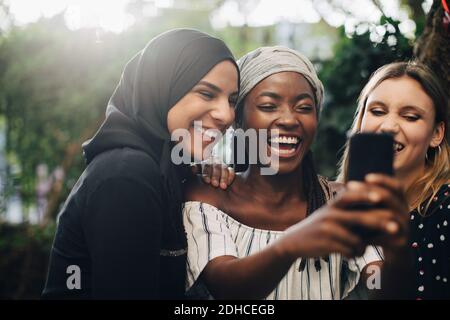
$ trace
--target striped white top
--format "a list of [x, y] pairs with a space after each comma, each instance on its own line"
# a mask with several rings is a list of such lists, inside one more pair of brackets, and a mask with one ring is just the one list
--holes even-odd
[[[208, 298], [213, 298], [207, 290], [205, 285], [198, 278], [208, 262], [217, 257], [227, 255], [242, 258], [258, 252], [271, 244], [283, 235], [284, 231], [275, 231], [258, 229], [242, 224], [212, 205], [195, 201], [189, 201], [184, 204], [183, 211], [184, 223], [188, 241], [187, 270], [187, 279], [186, 288], [188, 296], [195, 299]], [[368, 264], [372, 262], [382, 260], [380, 251], [370, 245], [362, 257], [354, 259], [346, 259], [339, 254], [331, 254], [329, 263], [320, 259], [321, 268], [318, 272], [314, 265], [314, 259], [308, 259], [304, 270], [299, 272], [300, 258], [295, 262], [273, 292], [268, 295], [266, 299], [284, 300], [323, 299], [344, 299], [354, 289], [359, 280], [361, 270]]]

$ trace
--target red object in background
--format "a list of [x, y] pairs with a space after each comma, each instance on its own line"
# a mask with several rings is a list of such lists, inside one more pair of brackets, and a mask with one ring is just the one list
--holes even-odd
[[449, 32], [450, 18], [450, 11], [446, 0], [441, 0], [442, 5], [444, 9], [443, 26], [447, 33]]
[[448, 6], [446, 0], [441, 0], [443, 7], [446, 13], [447, 12], [449, 15], [450, 13], [450, 11]]

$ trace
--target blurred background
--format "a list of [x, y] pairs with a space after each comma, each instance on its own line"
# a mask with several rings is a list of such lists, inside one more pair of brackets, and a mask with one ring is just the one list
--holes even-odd
[[318, 135], [313, 149], [319, 172], [333, 179], [336, 173], [336, 167], [356, 106], [357, 96], [372, 72], [385, 63], [416, 58], [429, 63], [439, 74], [449, 89], [450, 54], [448, 25], [441, 0], [245, 0], [14, 0], [0, 0], [0, 299], [37, 299], [45, 282], [49, 252], [53, 238], [58, 211], [84, 167], [81, 143], [91, 137], [103, 120], [107, 102], [119, 79], [124, 64], [154, 36], [171, 28], [184, 27], [196, 28], [220, 37], [229, 45], [237, 58], [260, 46], [281, 44], [297, 49], [313, 61], [325, 86], [326, 98]]

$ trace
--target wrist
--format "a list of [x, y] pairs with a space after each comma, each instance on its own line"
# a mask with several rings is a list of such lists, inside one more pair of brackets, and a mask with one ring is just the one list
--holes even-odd
[[275, 242], [272, 246], [272, 250], [277, 260], [288, 264], [292, 264], [298, 257], [291, 248], [289, 244], [289, 239], [282, 237], [280, 240]]

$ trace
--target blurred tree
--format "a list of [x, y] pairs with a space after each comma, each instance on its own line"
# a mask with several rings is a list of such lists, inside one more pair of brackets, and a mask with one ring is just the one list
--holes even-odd
[[[69, 188], [79, 174], [82, 163], [80, 143], [94, 133], [103, 115], [108, 98], [113, 90], [123, 65], [133, 49], [132, 43], [121, 43], [122, 37], [104, 34], [100, 44], [97, 40], [95, 30], [87, 30], [71, 31], [66, 28], [62, 14], [49, 19], [45, 19], [22, 28], [15, 27], [0, 41], [0, 113], [6, 120], [6, 149], [9, 165], [18, 169], [10, 172], [10, 177], [19, 189], [25, 205], [32, 204], [35, 200], [36, 167], [44, 162], [52, 170], [60, 167], [65, 175], [64, 186]], [[58, 195], [57, 188], [53, 188], [49, 196]], [[59, 204], [59, 195], [57, 200], [50, 200]]]
[[0, 36], [7, 30], [10, 28], [13, 22], [13, 19], [10, 13], [9, 5], [2, 0], [0, 0]]
[[418, 39], [414, 47], [414, 55], [421, 61], [429, 65], [442, 80], [444, 88], [450, 88], [450, 11], [446, 15], [442, 1], [446, 3], [449, 1], [434, 0], [430, 11], [427, 16], [426, 23], [422, 34]]

